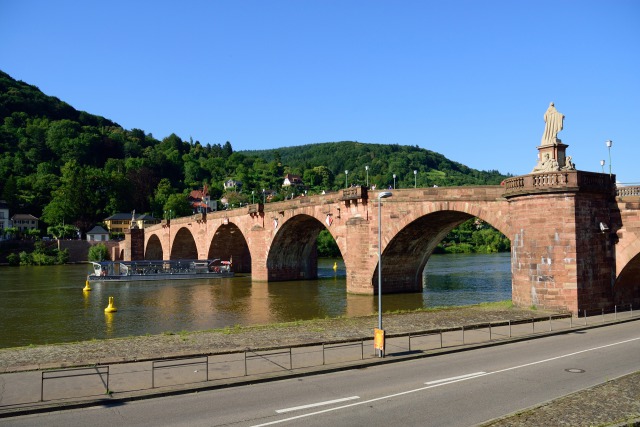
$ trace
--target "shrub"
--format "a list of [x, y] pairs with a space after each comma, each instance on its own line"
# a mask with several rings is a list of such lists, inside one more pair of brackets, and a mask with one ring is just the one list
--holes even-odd
[[15, 253], [12, 253], [7, 256], [7, 260], [10, 266], [16, 266], [20, 265], [20, 257], [19, 255]]
[[89, 251], [88, 256], [89, 261], [104, 261], [109, 259], [109, 255], [107, 247], [103, 244], [98, 244], [90, 247]]

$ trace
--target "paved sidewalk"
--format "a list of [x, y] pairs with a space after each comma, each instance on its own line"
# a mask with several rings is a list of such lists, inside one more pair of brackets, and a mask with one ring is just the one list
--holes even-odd
[[628, 313], [576, 319], [565, 317], [540, 317], [537, 321], [499, 322], [471, 325], [439, 331], [435, 330], [388, 337], [386, 343], [386, 357], [382, 359], [374, 356], [372, 339], [340, 341], [329, 344], [315, 343], [282, 348], [266, 348], [218, 354], [198, 355], [123, 363], [110, 363], [85, 367], [13, 372], [0, 375], [0, 418], [25, 414], [106, 404], [245, 384], [308, 375], [423, 357], [455, 351], [469, 350], [483, 346], [499, 344], [620, 322], [640, 319]]

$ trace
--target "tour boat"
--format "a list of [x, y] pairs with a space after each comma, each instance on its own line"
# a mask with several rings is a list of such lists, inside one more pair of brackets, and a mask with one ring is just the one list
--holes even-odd
[[233, 277], [234, 273], [231, 270], [232, 261], [225, 261], [218, 259], [211, 260], [153, 260], [92, 262], [94, 272], [87, 276], [87, 282], [108, 282], [168, 280], [203, 278], [220, 278]]

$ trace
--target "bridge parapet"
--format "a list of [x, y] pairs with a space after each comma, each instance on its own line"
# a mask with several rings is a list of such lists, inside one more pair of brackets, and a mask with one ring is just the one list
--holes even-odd
[[613, 191], [615, 179], [615, 176], [610, 176], [605, 174], [572, 170], [566, 171], [543, 172], [509, 178], [504, 181], [505, 192], [503, 196], [507, 198], [527, 194], [562, 192], [592, 191], [605, 193]]
[[617, 187], [616, 190], [616, 196], [619, 197], [640, 197], [640, 186], [625, 186], [623, 187]]

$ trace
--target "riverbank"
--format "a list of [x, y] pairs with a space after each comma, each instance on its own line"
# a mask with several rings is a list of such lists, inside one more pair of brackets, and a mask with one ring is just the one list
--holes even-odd
[[[374, 316], [322, 319], [256, 326], [238, 326], [199, 332], [168, 332], [163, 334], [59, 344], [30, 346], [0, 349], [0, 372], [7, 372], [90, 365], [100, 363], [116, 363], [190, 355], [243, 350], [247, 348], [260, 348], [371, 338], [378, 319]], [[431, 309], [399, 313], [385, 313], [383, 317], [383, 327], [389, 335], [437, 329], [443, 329], [492, 322], [525, 320], [557, 313], [513, 307], [510, 301], [469, 306]]]
[[[322, 319], [248, 327], [232, 327], [209, 331], [164, 333], [166, 334], [70, 343], [0, 349], [0, 372], [14, 372], [52, 368], [57, 368], [105, 363], [114, 363], [219, 352], [314, 343], [325, 341], [371, 338], [372, 330], [377, 324], [377, 315], [352, 318]], [[487, 422], [483, 427], [571, 425], [575, 426], [640, 425], [640, 371], [605, 383], [505, 417]], [[559, 313], [513, 307], [507, 302], [469, 306], [415, 311], [403, 313], [385, 313], [383, 319], [385, 329], [389, 335], [434, 329], [444, 329], [490, 322], [527, 320], [535, 317], [540, 318]]]

